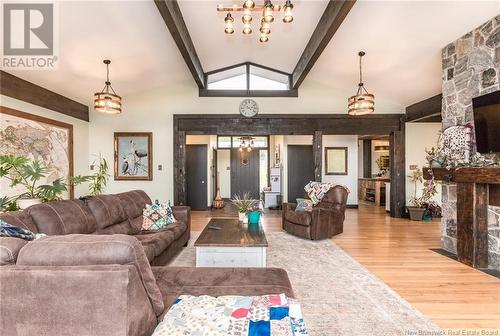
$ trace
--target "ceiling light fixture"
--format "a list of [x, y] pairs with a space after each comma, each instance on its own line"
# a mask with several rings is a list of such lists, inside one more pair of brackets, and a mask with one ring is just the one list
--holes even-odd
[[238, 139], [240, 140], [239, 151], [242, 152], [245, 150], [250, 153], [254, 146], [254, 138], [250, 136], [243, 136]]
[[109, 80], [109, 64], [112, 62], [109, 60], [104, 60], [103, 62], [106, 66], [106, 78], [105, 85], [102, 91], [94, 94], [94, 107], [95, 111], [108, 114], [118, 114], [122, 112], [122, 108], [121, 97], [117, 95], [113, 88], [112, 89], [111, 83]]
[[231, 12], [243, 12], [241, 19], [243, 24], [243, 34], [248, 35], [252, 34], [253, 31], [250, 23], [253, 21], [252, 13], [255, 12], [260, 14], [260, 42], [266, 42], [269, 40], [269, 36], [271, 32], [271, 23], [273, 23], [275, 18], [275, 12], [279, 12], [283, 9], [284, 14], [283, 21], [285, 23], [289, 23], [293, 21], [292, 11], [294, 7], [291, 0], [287, 0], [283, 6], [279, 5], [273, 5], [271, 0], [263, 0], [262, 5], [256, 5], [253, 0], [245, 0], [241, 6], [236, 5], [230, 6], [225, 6], [220, 3], [217, 7], [217, 11], [222, 12], [228, 12], [224, 20], [225, 24], [225, 34], [234, 34], [234, 19], [231, 15]]
[[225, 30], [224, 30], [226, 34], [233, 34], [234, 32], [233, 24], [234, 20], [230, 13], [227, 13], [227, 15], [224, 20], [225, 22]]
[[362, 75], [362, 58], [365, 54], [364, 50], [358, 53], [359, 57], [359, 70], [360, 78], [356, 94], [348, 99], [348, 115], [365, 115], [373, 113], [374, 111], [375, 98], [373, 94], [368, 93], [364, 86]]

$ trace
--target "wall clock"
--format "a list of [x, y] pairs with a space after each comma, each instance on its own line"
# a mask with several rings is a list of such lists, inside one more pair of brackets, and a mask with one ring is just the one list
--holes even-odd
[[258, 114], [259, 110], [257, 103], [254, 100], [250, 99], [245, 99], [240, 103], [239, 110], [240, 114], [248, 118], [256, 116]]

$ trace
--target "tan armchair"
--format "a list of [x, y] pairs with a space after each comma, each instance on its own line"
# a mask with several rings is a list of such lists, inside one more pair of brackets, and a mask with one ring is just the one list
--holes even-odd
[[349, 191], [342, 186], [338, 185], [328, 191], [320, 203], [314, 206], [312, 212], [304, 211], [295, 211], [296, 203], [285, 203], [283, 207], [283, 215], [282, 226], [285, 231], [293, 235], [304, 238], [314, 240], [326, 239], [343, 232], [343, 224], [345, 217], [345, 210]]

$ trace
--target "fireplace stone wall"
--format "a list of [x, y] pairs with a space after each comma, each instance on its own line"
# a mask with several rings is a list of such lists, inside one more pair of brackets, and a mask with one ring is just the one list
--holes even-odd
[[[500, 14], [446, 46], [442, 50], [442, 91], [443, 95], [442, 110], [443, 129], [452, 126], [473, 123], [473, 115], [472, 98], [499, 90], [500, 68]], [[442, 209], [443, 217], [441, 223], [441, 239], [443, 248], [450, 252], [456, 253], [457, 216], [457, 192], [455, 184], [443, 184], [442, 197]], [[500, 208], [489, 206], [489, 267], [500, 269], [500, 259], [499, 220], [493, 211], [500, 212]]]

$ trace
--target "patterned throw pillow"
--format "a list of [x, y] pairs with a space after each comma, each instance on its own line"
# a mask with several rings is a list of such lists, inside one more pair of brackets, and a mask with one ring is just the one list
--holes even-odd
[[38, 239], [43, 237], [47, 235], [43, 234], [36, 234], [26, 229], [21, 228], [10, 224], [0, 219], [0, 237], [8, 237], [19, 238], [30, 241]]
[[167, 225], [172, 223], [176, 221], [173, 214], [173, 211], [169, 202], [164, 204], [156, 203], [150, 205], [146, 205], [146, 207], [143, 211], [143, 221], [142, 230], [158, 230], [162, 229]]
[[296, 199], [297, 205], [295, 211], [300, 211], [298, 212], [306, 211], [311, 212], [313, 207], [312, 201], [306, 199], [298, 198]]

